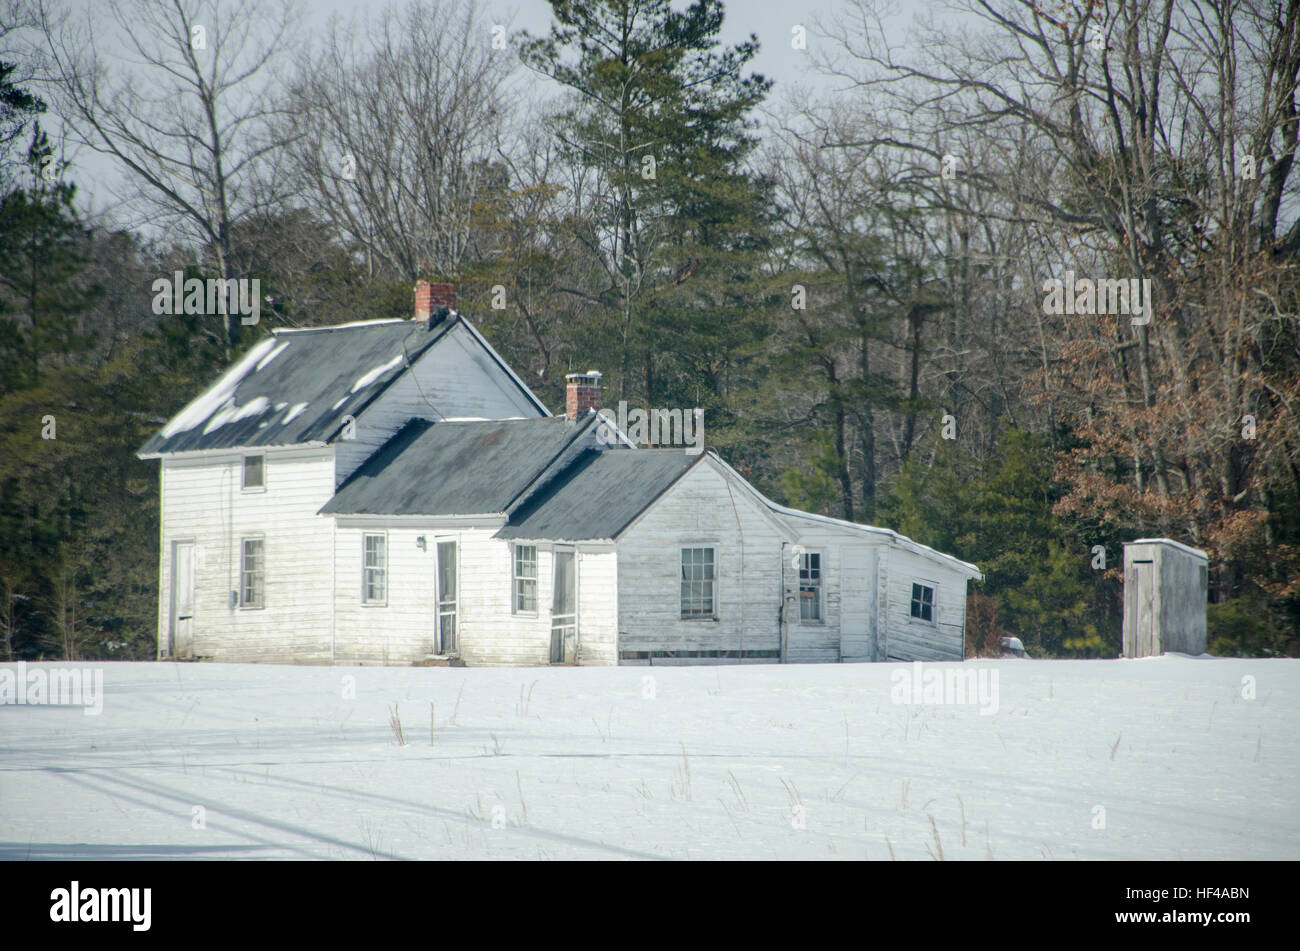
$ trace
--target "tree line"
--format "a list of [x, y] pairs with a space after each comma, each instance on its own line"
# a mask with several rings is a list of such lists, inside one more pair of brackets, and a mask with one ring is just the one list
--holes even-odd
[[[1013, 633], [1043, 656], [1114, 656], [1119, 650], [1122, 542], [1167, 535], [1209, 552], [1211, 652], [1300, 655], [1300, 351], [1296, 271], [1300, 226], [1295, 179], [1300, 7], [1280, 1], [1158, 0], [1078, 6], [1020, 0], [933, 2], [901, 36], [873, 0], [854, 0], [837, 20], [805, 25], [807, 63], [824, 84], [785, 90], [752, 69], [760, 42], [791, 44], [791, 25], [760, 24], [743, 42], [724, 44], [722, 0], [553, 2], [551, 29], [535, 35], [492, 22], [471, 0], [401, 0], [373, 15], [313, 24], [295, 4], [278, 0], [126, 0], [91, 12], [51, 0], [4, 0], [0, 8], [0, 646], [8, 657], [150, 657], [157, 642], [157, 469], [133, 450], [269, 328], [409, 315], [415, 279], [456, 282], [460, 307], [550, 406], [562, 403], [565, 372], [601, 368], [608, 400], [650, 407], [702, 407], [707, 441], [770, 497], [811, 511], [889, 527], [982, 567], [967, 621], [972, 654]], [[229, 315], [153, 314], [150, 284], [177, 271], [198, 278], [259, 278], [264, 299], [257, 327]], [[110, 203], [92, 213], [77, 183], [112, 189]], [[1049, 306], [1054, 281], [1074, 307]]]

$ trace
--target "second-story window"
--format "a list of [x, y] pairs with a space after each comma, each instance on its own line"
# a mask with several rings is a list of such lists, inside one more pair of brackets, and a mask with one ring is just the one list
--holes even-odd
[[260, 489], [265, 487], [264, 474], [264, 456], [260, 455], [243, 456], [243, 467], [242, 488], [247, 489]]

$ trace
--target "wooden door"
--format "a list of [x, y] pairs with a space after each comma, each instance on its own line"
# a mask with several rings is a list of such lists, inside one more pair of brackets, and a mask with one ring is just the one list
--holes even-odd
[[175, 541], [172, 546], [171, 579], [171, 611], [170, 652], [172, 657], [190, 657], [193, 653], [193, 637], [195, 590], [195, 569], [194, 552], [195, 546], [193, 541]]
[[1155, 576], [1153, 561], [1134, 561], [1129, 567], [1125, 580], [1125, 597], [1127, 614], [1125, 625], [1130, 633], [1129, 640], [1133, 657], [1152, 656], [1158, 652], [1155, 611]]

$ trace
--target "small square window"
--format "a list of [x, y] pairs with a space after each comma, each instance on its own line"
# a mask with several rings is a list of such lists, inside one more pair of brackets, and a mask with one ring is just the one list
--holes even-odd
[[934, 588], [926, 585], [915, 583], [912, 586], [912, 592], [910, 612], [911, 617], [933, 623]]
[[244, 489], [259, 488], [264, 488], [264, 456], [256, 455], [243, 457], [243, 476], [242, 485]]

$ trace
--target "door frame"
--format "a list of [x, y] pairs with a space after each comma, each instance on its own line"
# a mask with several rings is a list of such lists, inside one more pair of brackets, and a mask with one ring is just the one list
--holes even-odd
[[[462, 564], [461, 551], [461, 538], [457, 535], [440, 535], [433, 536], [435, 597], [434, 602], [434, 625], [435, 654], [458, 657], [460, 651], [462, 627], [460, 621]], [[446, 543], [454, 544], [456, 563], [454, 600], [455, 605], [454, 642], [452, 650], [447, 652], [442, 641], [442, 621], [441, 560], [439, 546]]]
[[186, 545], [190, 546], [190, 587], [191, 629], [188, 656], [193, 656], [194, 623], [197, 581], [197, 544], [193, 537], [170, 540], [168, 630], [168, 655], [172, 657], [178, 656], [176, 649], [179, 617], [178, 613], [177, 553], [179, 546]]
[[[573, 545], [554, 545], [552, 549], [552, 584], [550, 664], [576, 664], [579, 641], [579, 560], [577, 547]], [[561, 644], [561, 660], [554, 660], [554, 645], [555, 617], [554, 613], [556, 569], [559, 554], [567, 554], [572, 556], [573, 619], [571, 625], [573, 632], [573, 660], [568, 659], [567, 644]]]

